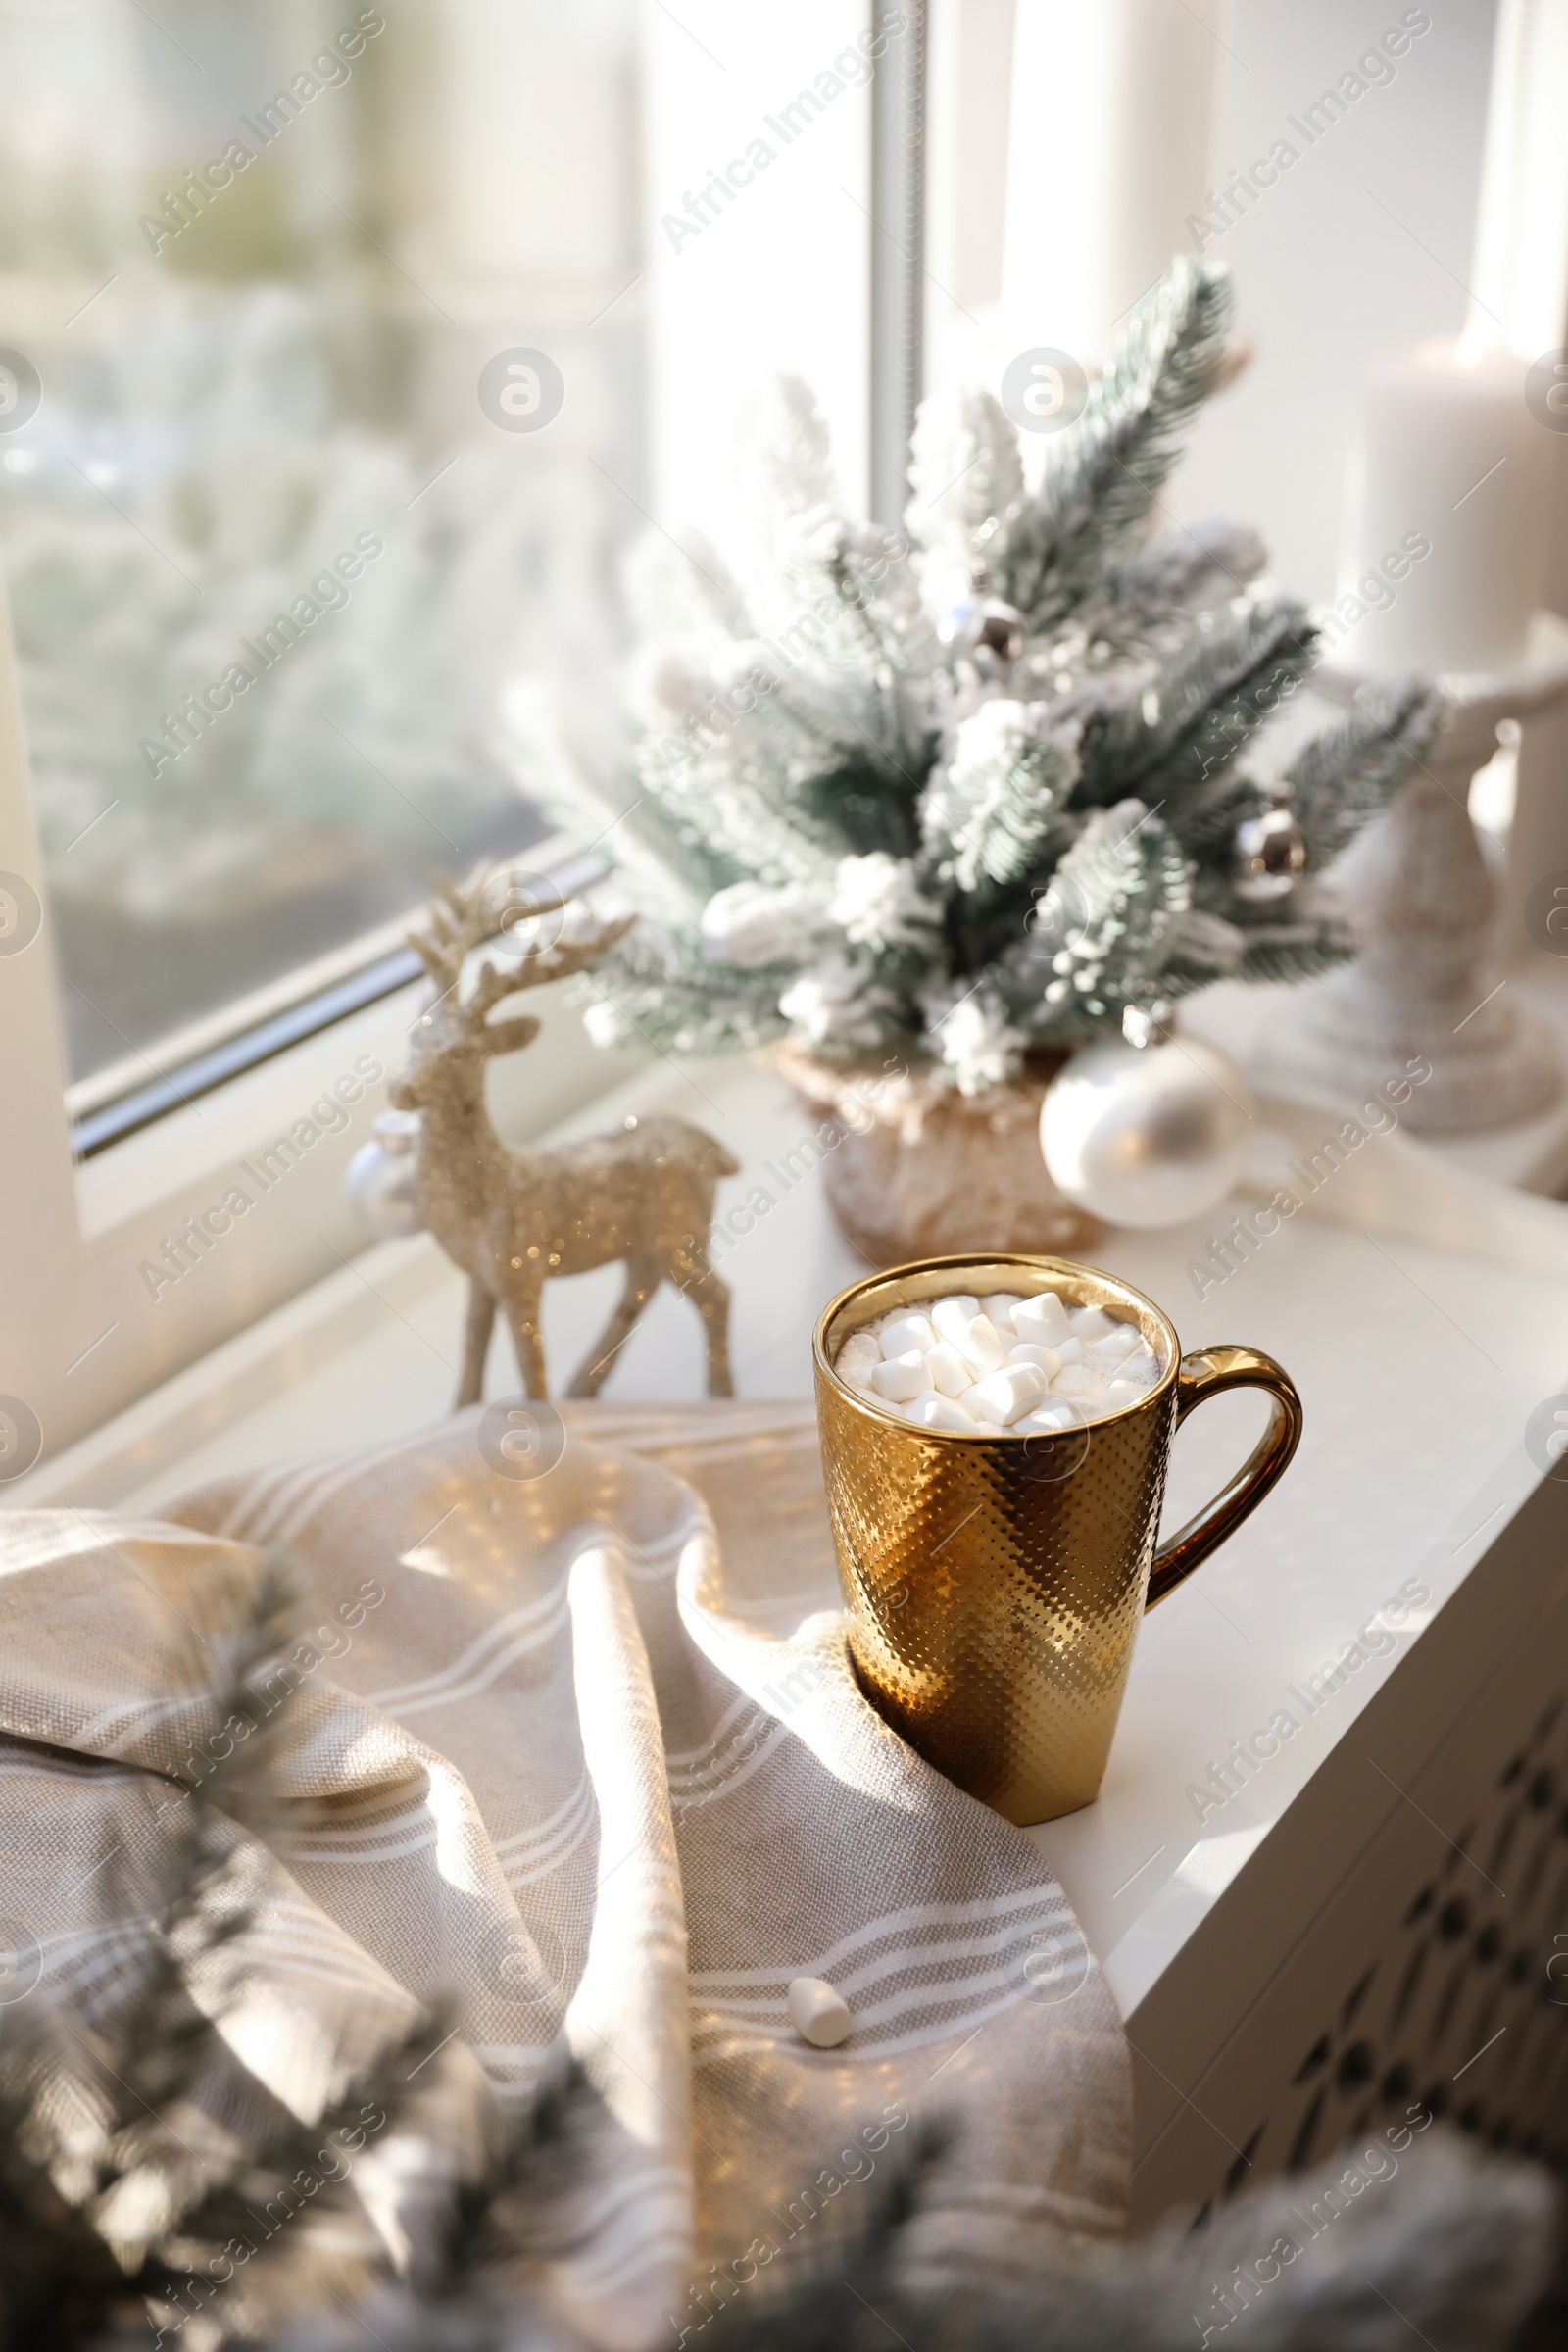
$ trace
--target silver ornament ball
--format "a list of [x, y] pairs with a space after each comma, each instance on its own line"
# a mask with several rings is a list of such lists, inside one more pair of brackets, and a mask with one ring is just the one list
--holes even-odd
[[997, 675], [1011, 665], [1022, 650], [1026, 629], [1023, 616], [1016, 609], [999, 599], [981, 595], [960, 610], [955, 633], [956, 646], [983, 675]]
[[1252, 1106], [1247, 1085], [1226, 1054], [1200, 1040], [1185, 1039], [1141, 1048], [1113, 1040], [1084, 1048], [1065, 1065], [1046, 1094], [1040, 1122], [1041, 1150], [1053, 1182], [1073, 1202], [1112, 1225], [1148, 1229], [1177, 1225], [1217, 1205], [1232, 1190], [1246, 1157]]
[[416, 1149], [420, 1126], [419, 1113], [386, 1110], [372, 1120], [372, 1139], [355, 1153], [345, 1174], [345, 1192], [350, 1205], [363, 1226], [379, 1239], [403, 1238], [424, 1229], [424, 1213], [418, 1188]]
[[1302, 828], [1289, 808], [1278, 805], [1241, 822], [1235, 836], [1233, 885], [1238, 896], [1250, 903], [1266, 903], [1283, 899], [1291, 893], [1308, 863], [1308, 846]]

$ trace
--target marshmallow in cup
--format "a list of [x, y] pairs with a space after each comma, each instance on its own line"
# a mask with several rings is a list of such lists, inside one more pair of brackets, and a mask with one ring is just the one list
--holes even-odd
[[1058, 1294], [1049, 1291], [1034, 1295], [955, 1293], [927, 1301], [923, 1309], [900, 1307], [846, 1336], [833, 1366], [848, 1386], [915, 1425], [959, 1434], [1050, 1434], [1105, 1417], [1146, 1396], [1159, 1379], [1159, 1365], [1139, 1325], [1097, 1307], [1068, 1307]]

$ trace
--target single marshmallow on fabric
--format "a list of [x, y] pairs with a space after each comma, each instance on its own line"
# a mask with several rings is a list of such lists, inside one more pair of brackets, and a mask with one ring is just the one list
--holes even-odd
[[892, 1359], [913, 1350], [926, 1354], [936, 1345], [936, 1333], [927, 1317], [920, 1313], [896, 1315], [881, 1326], [878, 1334], [884, 1358]]
[[977, 1378], [999, 1369], [1006, 1361], [1009, 1349], [1014, 1343], [1010, 1335], [1004, 1341], [985, 1314], [976, 1314], [959, 1334], [950, 1334], [951, 1344]]
[[1035, 1365], [1008, 1363], [978, 1382], [967, 1395], [966, 1403], [976, 1417], [1000, 1427], [1006, 1427], [1047, 1401], [1049, 1391], [1045, 1375]]
[[1000, 1333], [1010, 1336], [1013, 1329], [1012, 1318], [1013, 1310], [1024, 1302], [1018, 1294], [998, 1294], [980, 1298], [979, 1309]]
[[957, 1294], [945, 1297], [935, 1301], [930, 1309], [930, 1319], [939, 1337], [952, 1343], [959, 1333], [963, 1332], [979, 1311], [979, 1300], [971, 1295]]
[[845, 1380], [858, 1386], [866, 1385], [875, 1366], [883, 1360], [882, 1348], [876, 1336], [869, 1331], [859, 1330], [851, 1334], [844, 1343], [835, 1361], [835, 1368]]
[[974, 1434], [977, 1425], [974, 1419], [963, 1407], [962, 1403], [933, 1388], [924, 1393], [910, 1409], [912, 1418], [922, 1426], [953, 1432]]
[[1025, 1299], [1012, 1310], [1013, 1328], [1019, 1339], [1054, 1348], [1069, 1336], [1070, 1327], [1066, 1311], [1058, 1295], [1052, 1291]]
[[1052, 1378], [1059, 1368], [1060, 1358], [1054, 1349], [1029, 1343], [1020, 1343], [1010, 1350], [1008, 1361], [1032, 1363], [1042, 1370], [1048, 1379]]
[[849, 2035], [853, 2027], [852, 2014], [842, 1996], [824, 1980], [798, 1976], [788, 1984], [786, 2004], [791, 2023], [806, 2041], [817, 2048], [837, 2048]]
[[948, 1397], [958, 1397], [972, 1385], [973, 1376], [955, 1348], [945, 1341], [940, 1341], [927, 1352], [926, 1361], [935, 1389]]
[[885, 1360], [874, 1367], [870, 1376], [873, 1387], [882, 1397], [894, 1402], [902, 1402], [915, 1398], [932, 1386], [931, 1376], [924, 1357], [914, 1348], [901, 1355]]

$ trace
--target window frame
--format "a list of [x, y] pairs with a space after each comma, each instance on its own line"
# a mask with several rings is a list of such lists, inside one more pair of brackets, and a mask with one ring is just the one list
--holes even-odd
[[[410, 914], [305, 966], [228, 1008], [227, 1013], [169, 1038], [159, 1047], [163, 1067], [157, 1070], [147, 1054], [133, 1057], [155, 1073], [138, 1084], [119, 1085], [98, 1107], [90, 1103], [90, 1084], [66, 1088], [74, 1158], [80, 1163], [306, 1040], [423, 979], [423, 965], [407, 939]], [[576, 850], [571, 835], [559, 832], [514, 858], [498, 857], [495, 868], [521, 881], [527, 876], [547, 896], [568, 897], [603, 879], [609, 869], [603, 858]]]

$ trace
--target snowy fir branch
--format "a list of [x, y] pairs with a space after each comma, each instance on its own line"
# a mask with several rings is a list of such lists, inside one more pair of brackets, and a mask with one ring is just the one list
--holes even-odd
[[1308, 744], [1293, 762], [1288, 779], [1297, 815], [1303, 829], [1314, 864], [1323, 864], [1340, 853], [1365, 822], [1423, 760], [1440, 731], [1444, 713], [1443, 698], [1428, 681], [1412, 677], [1389, 687], [1369, 688], [1344, 719]]
[[1232, 312], [1231, 284], [1221, 265], [1183, 256], [1139, 309], [1088, 397], [1083, 414], [1063, 439], [1041, 491], [1004, 529], [1003, 589], [1037, 627], [1057, 617], [1089, 591], [1105, 570], [1109, 555], [1149, 514], [1180, 455], [1180, 436], [1207, 396], [1225, 347]]

